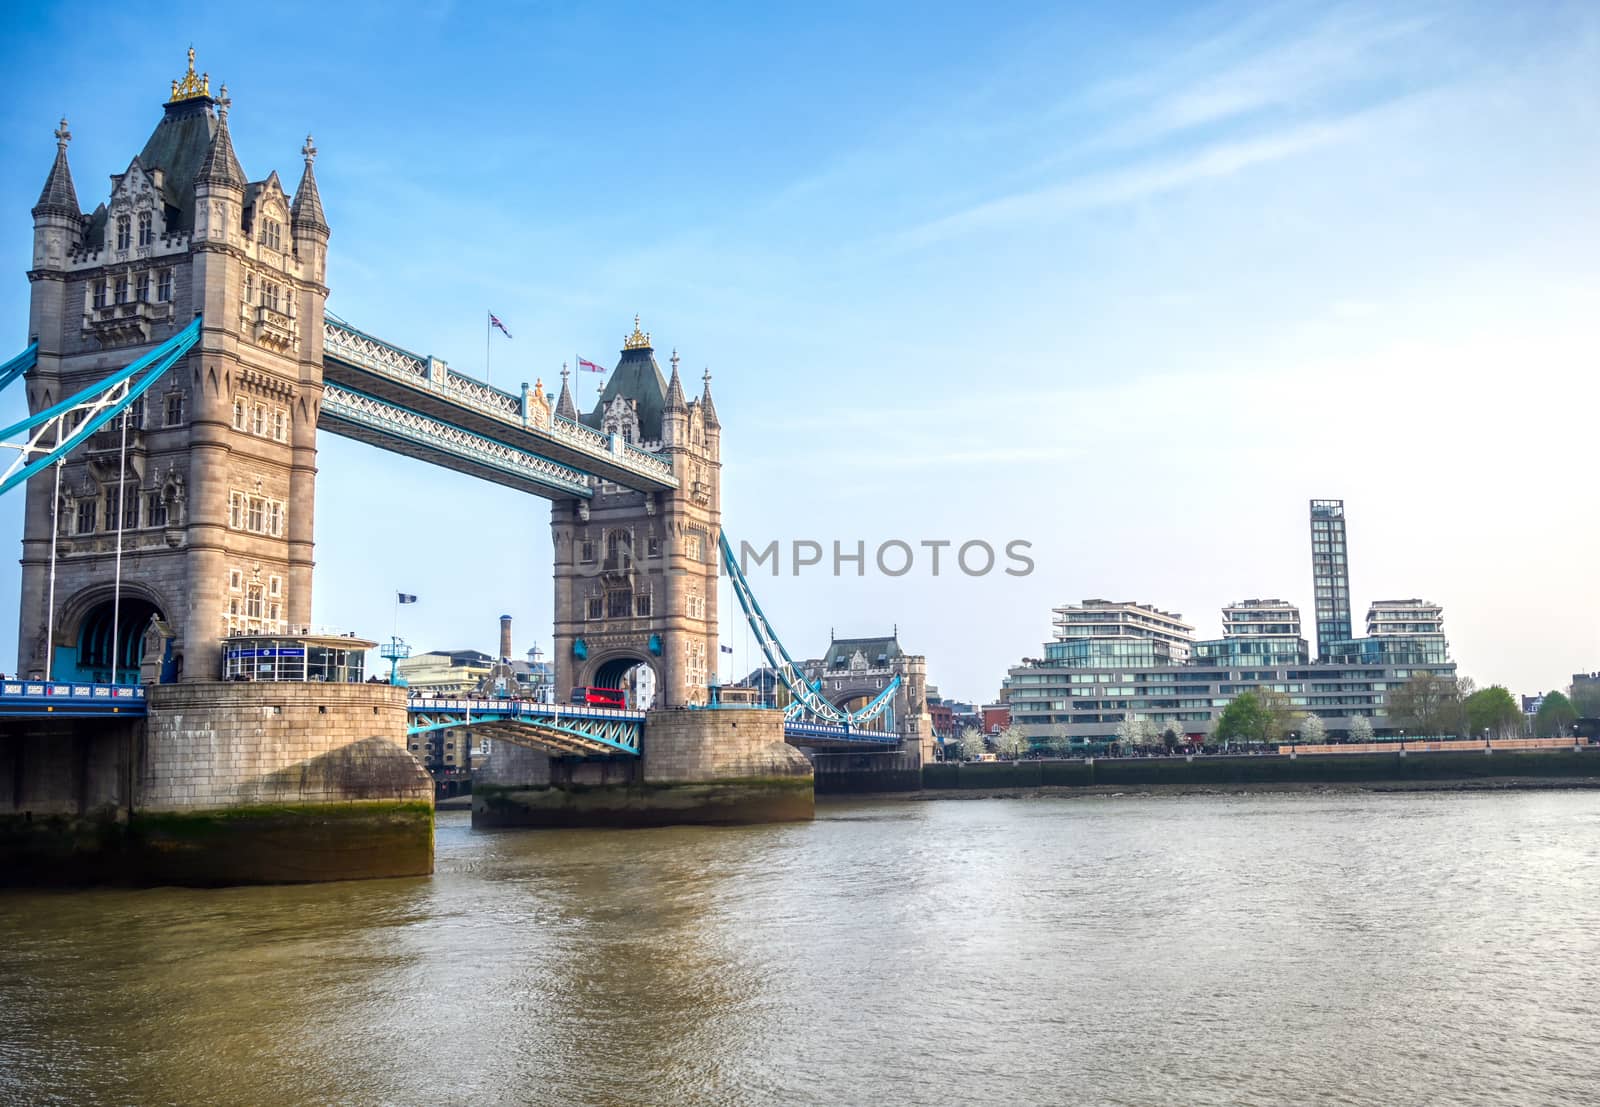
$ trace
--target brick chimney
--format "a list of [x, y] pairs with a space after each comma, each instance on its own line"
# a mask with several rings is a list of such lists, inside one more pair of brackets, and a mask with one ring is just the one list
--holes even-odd
[[512, 617], [506, 613], [500, 617], [500, 638], [499, 661], [508, 663], [512, 657]]

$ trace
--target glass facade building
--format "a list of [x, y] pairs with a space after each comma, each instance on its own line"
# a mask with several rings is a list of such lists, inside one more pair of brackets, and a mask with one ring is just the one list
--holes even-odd
[[1388, 696], [1419, 672], [1455, 680], [1455, 664], [1417, 665], [1318, 663], [1246, 668], [1195, 662], [1183, 666], [1071, 668], [1036, 660], [1010, 670], [1005, 685], [1014, 724], [1036, 742], [1060, 737], [1077, 746], [1107, 744], [1115, 739], [1117, 725], [1130, 715], [1153, 722], [1161, 730], [1176, 722], [1188, 736], [1209, 735], [1223, 709], [1238, 695], [1267, 688], [1285, 695], [1294, 711], [1321, 716], [1330, 738], [1346, 738], [1354, 718], [1366, 718], [1378, 738], [1399, 737], [1401, 727], [1389, 718]]
[[1349, 641], [1353, 636], [1344, 507], [1342, 500], [1311, 500], [1310, 516], [1317, 651], [1319, 658], [1327, 658], [1329, 643]]
[[1052, 609], [1055, 641], [1045, 645], [1046, 660], [1070, 667], [1092, 667], [1100, 665], [1137, 665], [1180, 664], [1188, 659], [1192, 643], [1193, 627], [1182, 621], [1181, 616], [1146, 604], [1088, 599], [1077, 605], [1066, 605]]

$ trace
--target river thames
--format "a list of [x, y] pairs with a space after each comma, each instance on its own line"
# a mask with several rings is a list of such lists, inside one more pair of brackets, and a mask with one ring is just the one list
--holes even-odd
[[464, 813], [441, 813], [433, 878], [275, 888], [9, 893], [0, 900], [0, 1101], [9, 1104], [1008, 1104], [1592, 1104], [1600, 1100], [1600, 791], [1460, 794], [1334, 794], [871, 801], [820, 805], [816, 823], [740, 829], [473, 833]]

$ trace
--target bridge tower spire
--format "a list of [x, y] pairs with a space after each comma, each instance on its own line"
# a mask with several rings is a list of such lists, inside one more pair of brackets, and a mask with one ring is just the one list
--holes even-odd
[[[55, 515], [56, 557], [50, 558], [54, 473], [30, 480], [24, 535], [18, 670], [69, 680], [187, 680], [219, 680], [221, 640], [231, 632], [278, 632], [310, 618], [316, 415], [321, 393], [321, 349], [327, 228], [310, 168], [312, 144], [294, 213], [275, 172], [251, 182], [233, 149], [226, 86], [213, 96], [208, 74], [195, 72], [192, 50], [186, 73], [174, 81], [154, 131], [91, 214], [81, 213], [66, 160], [67, 126], [57, 129], [57, 157], [36, 209], [30, 332], [39, 342], [38, 364], [26, 379], [30, 410], [36, 412], [104, 378], [203, 318], [198, 345], [129, 410], [126, 454], [114, 423], [66, 457]], [[120, 607], [112, 611], [118, 543], [121, 547]], [[55, 610], [47, 612], [53, 575]]]

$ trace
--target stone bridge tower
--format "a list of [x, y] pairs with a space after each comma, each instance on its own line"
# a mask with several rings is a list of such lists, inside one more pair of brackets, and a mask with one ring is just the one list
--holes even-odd
[[919, 765], [933, 761], [932, 726], [926, 703], [926, 657], [906, 653], [898, 642], [897, 632], [889, 637], [833, 639], [823, 657], [804, 662], [801, 667], [806, 676], [833, 705], [857, 711], [877, 697], [897, 675], [901, 682], [883, 719], [887, 729], [901, 736], [901, 753], [909, 765]]
[[[142, 659], [147, 679], [218, 680], [220, 640], [233, 630], [275, 631], [310, 622], [317, 417], [321, 396], [327, 226], [313, 173], [314, 145], [306, 139], [303, 174], [292, 200], [275, 173], [248, 181], [230, 140], [226, 86], [214, 98], [207, 74], [195, 74], [192, 49], [187, 73], [173, 84], [158, 125], [124, 172], [112, 175], [110, 196], [90, 213], [81, 211], [68, 164], [66, 122], [57, 130], [57, 155], [33, 214], [35, 228], [29, 336], [39, 343], [37, 365], [25, 378], [30, 411], [37, 412], [125, 365], [203, 315], [199, 345], [159, 380], [130, 414], [124, 455], [120, 423], [108, 424], [61, 466], [60, 500], [52, 505], [55, 473], [40, 473], [28, 483], [23, 543], [18, 670], [68, 679], [138, 681]], [[122, 539], [121, 606], [113, 620], [114, 564], [120, 510]], [[56, 533], [54, 611], [50, 610], [52, 525]]]
[[[686, 401], [674, 351], [670, 379], [664, 379], [653, 355], [650, 336], [640, 331], [638, 318], [594, 410], [580, 417], [565, 372], [554, 415], [582, 423], [627, 447], [665, 453], [680, 485], [674, 490], [641, 493], [596, 480], [591, 501], [555, 501], [551, 513], [554, 548], [554, 656], [556, 696], [564, 701], [573, 686], [625, 687], [637, 692], [653, 682], [653, 708], [706, 702], [707, 686], [718, 665], [717, 589], [720, 561], [720, 428], [706, 373], [701, 398]], [[646, 666], [650, 680], [629, 676]]]

